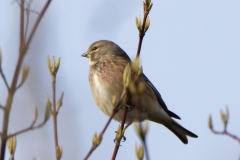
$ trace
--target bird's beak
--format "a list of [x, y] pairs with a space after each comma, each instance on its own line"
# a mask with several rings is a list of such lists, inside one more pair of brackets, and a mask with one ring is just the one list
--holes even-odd
[[88, 58], [89, 56], [88, 52], [83, 53], [81, 56], [84, 57]]

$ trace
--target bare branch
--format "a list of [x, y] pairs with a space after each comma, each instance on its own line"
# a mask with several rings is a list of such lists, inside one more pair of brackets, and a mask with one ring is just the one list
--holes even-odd
[[30, 31], [30, 35], [26, 42], [26, 46], [27, 48], [30, 44], [34, 34], [43, 16], [51, 2], [51, 0], [48, 0], [44, 6], [37, 19], [33, 27], [31, 33]]
[[240, 143], [240, 138], [235, 135], [231, 134], [227, 129], [227, 122], [224, 126], [224, 127], [223, 131], [217, 131], [214, 129], [213, 128], [213, 127], [209, 129], [215, 134], [220, 135], [224, 135], [228, 136], [232, 138]]
[[[115, 160], [117, 155], [121, 140], [123, 137], [119, 138], [121, 139], [116, 140], [115, 148], [112, 156], [112, 160]], [[124, 126], [127, 114], [128, 109], [127, 106], [126, 106], [124, 110], [124, 112], [121, 124], [121, 133], [124, 129]]]
[[1, 63], [0, 65], [0, 71], [1, 77], [2, 77], [5, 84], [8, 90], [9, 90], [9, 86], [7, 82], [6, 78], [2, 70]]
[[34, 119], [30, 126], [24, 129], [12, 134], [8, 135], [8, 138], [18, 135], [25, 132], [39, 128], [43, 126], [47, 121], [48, 120], [45, 120], [41, 123], [35, 126], [33, 125], [36, 123], [36, 119]]

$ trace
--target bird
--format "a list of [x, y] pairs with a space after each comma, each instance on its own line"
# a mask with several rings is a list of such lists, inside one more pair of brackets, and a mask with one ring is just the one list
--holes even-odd
[[[99, 40], [90, 45], [87, 52], [83, 53], [82, 56], [88, 58], [90, 67], [89, 72], [89, 81], [92, 94], [95, 101], [97, 105], [104, 114], [110, 116], [113, 110], [112, 97], [115, 96], [116, 98], [116, 103], [120, 98], [124, 87], [123, 80], [123, 76], [124, 70], [127, 64], [131, 62], [131, 60], [125, 51], [112, 41], [106, 40]], [[130, 105], [132, 105], [132, 109], [127, 114], [125, 122], [127, 125], [131, 125], [134, 121], [142, 121], [147, 120], [155, 122], [163, 125], [171, 131], [185, 144], [189, 143], [188, 142], [187, 136], [197, 138], [198, 136], [190, 131], [186, 129], [176, 122], [173, 118], [180, 119], [180, 117], [168, 109], [160, 94], [148, 78], [147, 78], [143, 72], [138, 78], [138, 81], [143, 83], [145, 86], [144, 92], [140, 96], [140, 102], [136, 102], [136, 99], [130, 96]], [[113, 119], [121, 123], [124, 109], [120, 109], [115, 115]], [[141, 108], [139, 109], [133, 108], [138, 104], [136, 103], [140, 103]], [[141, 116], [138, 116], [140, 111]]]

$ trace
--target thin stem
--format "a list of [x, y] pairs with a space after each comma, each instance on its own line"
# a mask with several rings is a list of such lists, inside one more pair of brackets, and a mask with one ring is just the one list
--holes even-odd
[[16, 87], [19, 76], [19, 75], [23, 60], [25, 56], [30, 43], [37, 28], [39, 23], [43, 16], [51, 1], [52, 0], [48, 0], [45, 5], [41, 13], [36, 21], [31, 33], [26, 44], [25, 45], [24, 32], [24, 0], [21, 0], [20, 3], [20, 39], [19, 52], [19, 56], [16, 67], [14, 73], [12, 81], [11, 87], [7, 87], [9, 88], [5, 106], [4, 110], [3, 121], [1, 139], [1, 143], [0, 160], [4, 160], [5, 154], [6, 144], [8, 136], [7, 135], [8, 129], [9, 117], [12, 106], [13, 99], [16, 91]]
[[44, 6], [37, 19], [33, 27], [31, 33], [30, 31], [30, 35], [26, 43], [26, 46], [29, 46], [33, 37], [34, 34], [43, 16], [49, 6], [51, 2], [51, 0], [48, 0]]
[[[114, 151], [112, 156], [112, 160], [115, 160], [117, 155], [120, 144], [122, 137], [120, 140], [116, 142]], [[126, 118], [128, 109], [129, 108], [125, 107], [122, 120], [121, 125], [121, 131], [123, 131]]]
[[34, 125], [36, 121], [35, 119], [30, 126], [22, 130], [12, 134], [8, 135], [8, 138], [15, 136], [28, 131], [31, 130], [33, 130], [41, 127], [48, 121], [46, 120], [36, 126], [34, 126]]
[[211, 129], [212, 132], [219, 135], [226, 135], [234, 139], [240, 143], [240, 138], [235, 135], [234, 135], [230, 133], [225, 129], [223, 130], [225, 131], [219, 132], [221, 131], [216, 131], [213, 129]]
[[56, 74], [52, 74], [52, 97], [53, 101], [52, 99], [53, 103], [52, 114], [53, 119], [54, 135], [55, 147], [59, 146], [58, 145], [58, 138], [57, 123], [57, 116], [58, 112], [57, 114], [56, 103]]
[[147, 16], [148, 16], [149, 12], [144, 12], [144, 16], [143, 21], [141, 32], [139, 34], [139, 41], [137, 51], [136, 58], [140, 57], [140, 53], [143, 39], [145, 35], [144, 30], [145, 25]]
[[21, 0], [20, 5], [20, 48], [19, 49], [21, 54], [21, 51], [25, 44], [24, 31], [24, 24], [25, 22], [24, 21], [25, 17], [24, 12], [24, 8], [25, 4], [24, 6], [24, 0]]

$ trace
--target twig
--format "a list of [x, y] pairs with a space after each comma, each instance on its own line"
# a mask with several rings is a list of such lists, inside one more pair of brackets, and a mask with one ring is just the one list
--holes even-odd
[[33, 37], [34, 34], [43, 16], [49, 6], [51, 2], [51, 0], [48, 0], [44, 6], [37, 19], [33, 27], [31, 33], [30, 31], [30, 35], [26, 43], [26, 46], [29, 46]]
[[[139, 121], [140, 133], [140, 137], [144, 145], [144, 147], [146, 155], [146, 159], [149, 160], [149, 156], [147, 147], [146, 142], [146, 138], [144, 134], [143, 133], [141, 121], [141, 115], [140, 110], [141, 108], [139, 102], [139, 93], [135, 93], [137, 94], [135, 95], [137, 98], [136, 97], [137, 103], [138, 117]], [[140, 55], [143, 39], [145, 35], [145, 31], [144, 30], [146, 22], [146, 20], [148, 16], [150, 10], [148, 10], [148, 11], [144, 9], [144, 15], [142, 27], [140, 32], [139, 33], [139, 39], [137, 51], [136, 55], [136, 59], [140, 57]], [[135, 85], [136, 87], [136, 82]], [[147, 7], [149, 7], [148, 5]]]
[[[112, 160], [115, 160], [117, 155], [120, 144], [122, 137], [121, 140], [120, 138], [118, 142], [118, 139], [116, 142], [114, 151], [112, 156]], [[126, 118], [128, 109], [129, 108], [125, 107], [122, 120], [121, 125], [121, 133], [123, 131]]]
[[144, 30], [145, 25], [147, 17], [149, 13], [150, 12], [144, 12], [144, 16], [143, 21], [141, 32], [139, 34], [139, 41], [137, 51], [136, 58], [140, 57], [140, 53], [143, 39], [145, 35]]
[[33, 0], [29, 0], [28, 4], [27, 2], [26, 15], [26, 19], [27, 17], [26, 21], [25, 34], [24, 38], [25, 36], [25, 40], [27, 37], [27, 33], [29, 24], [29, 20], [31, 9], [30, 11], [31, 5]]
[[[124, 90], [123, 91], [120, 98], [118, 102], [114, 108], [111, 115], [108, 120], [100, 134], [103, 136], [103, 135], [105, 132], [111, 121], [115, 115], [119, 110], [119, 106], [121, 105], [122, 101], [124, 98], [128, 93]], [[93, 144], [91, 148], [85, 157], [84, 160], [87, 160], [90, 156], [92, 153], [98, 146], [94, 145]]]
[[225, 130], [221, 132], [213, 130], [211, 131], [214, 133], [220, 135], [226, 135], [234, 139], [240, 143], [240, 138], [235, 135], [234, 135], [230, 133], [226, 130]]
[[21, 0], [20, 3], [20, 39], [19, 52], [19, 56], [15, 70], [12, 81], [11, 88], [9, 85], [9, 90], [5, 106], [4, 114], [3, 119], [2, 131], [1, 138], [1, 146], [0, 159], [3, 160], [5, 156], [5, 152], [7, 139], [8, 138], [7, 134], [8, 130], [9, 117], [12, 106], [13, 99], [16, 92], [17, 80], [18, 82], [19, 75], [23, 60], [29, 47], [30, 43], [32, 40], [34, 34], [39, 24], [39, 23], [43, 16], [51, 1], [52, 0], [48, 0], [43, 8], [36, 21], [33, 28], [27, 41], [27, 43], [25, 43], [24, 34], [24, 0]]
[[7, 82], [6, 78], [2, 70], [1, 63], [0, 66], [0, 73], [6, 86], [9, 92], [9, 86]]
[[57, 115], [58, 113], [56, 107], [56, 74], [52, 74], [52, 95], [53, 101], [52, 99], [53, 103], [52, 111], [51, 114], [52, 112], [53, 121], [54, 131], [54, 135], [55, 147], [59, 146], [58, 145], [58, 138], [57, 123]]
[[41, 123], [36, 126], [34, 126], [34, 125], [36, 121], [35, 119], [29, 127], [15, 133], [8, 135], [8, 138], [15, 136], [28, 131], [31, 130], [33, 130], [41, 127], [48, 121], [46, 120], [45, 120]]

